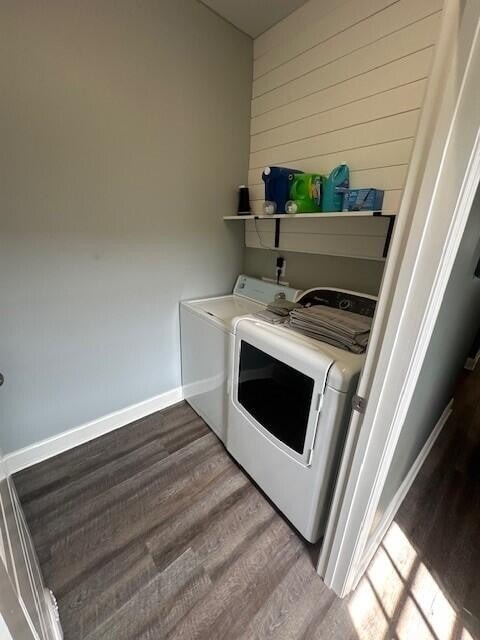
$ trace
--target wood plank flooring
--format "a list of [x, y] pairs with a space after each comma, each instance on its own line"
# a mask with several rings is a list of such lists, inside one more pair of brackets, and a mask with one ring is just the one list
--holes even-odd
[[410, 639], [465, 640], [479, 637], [480, 590], [480, 372], [463, 375], [453, 417], [446, 426], [356, 592], [343, 601], [335, 597], [316, 574], [312, 558], [314, 549], [300, 538], [233, 461], [209, 429], [185, 402], [153, 415], [15, 475], [15, 483], [24, 508], [47, 584], [57, 594], [66, 640], [254, 639], [263, 640], [324, 639], [345, 640]]

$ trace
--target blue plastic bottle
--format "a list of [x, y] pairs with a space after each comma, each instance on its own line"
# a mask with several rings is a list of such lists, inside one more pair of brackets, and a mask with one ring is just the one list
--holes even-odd
[[342, 163], [333, 169], [329, 176], [324, 181], [322, 193], [322, 212], [335, 212], [343, 210], [342, 209], [344, 191], [349, 188], [349, 169], [346, 163]]

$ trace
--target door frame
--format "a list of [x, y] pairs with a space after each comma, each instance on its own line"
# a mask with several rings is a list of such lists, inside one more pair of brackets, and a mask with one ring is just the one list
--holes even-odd
[[[365, 414], [353, 412], [318, 569], [327, 585], [343, 598], [355, 587], [378, 545], [367, 544], [382, 491], [432, 334], [445, 291], [480, 179], [480, 58], [480, 6], [477, 0], [445, 0], [442, 22], [433, 66], [422, 111], [406, 184], [379, 298], [379, 302], [364, 369], [359, 383], [358, 394], [367, 399]], [[388, 519], [392, 520], [396, 510], [388, 510]]]
[[40, 640], [38, 635], [33, 626], [22, 600], [18, 596], [12, 584], [2, 559], [0, 557], [0, 633], [8, 633], [12, 640], [20, 638], [27, 640]]

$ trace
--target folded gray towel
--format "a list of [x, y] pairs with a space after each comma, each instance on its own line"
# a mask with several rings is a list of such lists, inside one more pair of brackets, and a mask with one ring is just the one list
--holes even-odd
[[267, 309], [272, 312], [282, 316], [288, 316], [291, 311], [297, 308], [301, 308], [299, 304], [283, 298], [275, 297], [275, 300], [267, 305]]
[[281, 307], [277, 307], [273, 305], [268, 305], [267, 307], [267, 311], [281, 317], [288, 317], [290, 313], [291, 312], [287, 309]]
[[289, 319], [289, 315], [283, 316], [266, 309], [261, 311], [254, 313], [254, 316], [266, 321], [272, 324], [282, 324], [287, 323]]
[[322, 334], [310, 332], [310, 331], [297, 327], [299, 326], [292, 325], [290, 321], [288, 325], [293, 329], [299, 333], [308, 337], [330, 344], [335, 347], [343, 349], [357, 354], [364, 353], [366, 349], [366, 346], [362, 346], [356, 343], [352, 344], [346, 344], [336, 339]]
[[365, 351], [368, 341], [372, 319], [355, 313], [339, 309], [318, 305], [306, 308], [294, 309], [290, 314], [289, 326], [304, 334], [356, 353], [361, 353]]
[[372, 319], [368, 317], [358, 314], [340, 309], [318, 305], [306, 308], [296, 309], [291, 312], [292, 317], [304, 320], [314, 325], [330, 328], [335, 331], [341, 332], [353, 338], [358, 335], [370, 331]]

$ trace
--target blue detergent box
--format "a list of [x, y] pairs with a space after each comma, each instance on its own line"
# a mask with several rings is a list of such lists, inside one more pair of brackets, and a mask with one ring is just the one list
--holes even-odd
[[381, 210], [383, 205], [384, 191], [373, 188], [368, 188], [364, 189], [349, 189], [345, 191], [343, 198], [343, 202], [342, 211], [377, 211]]

